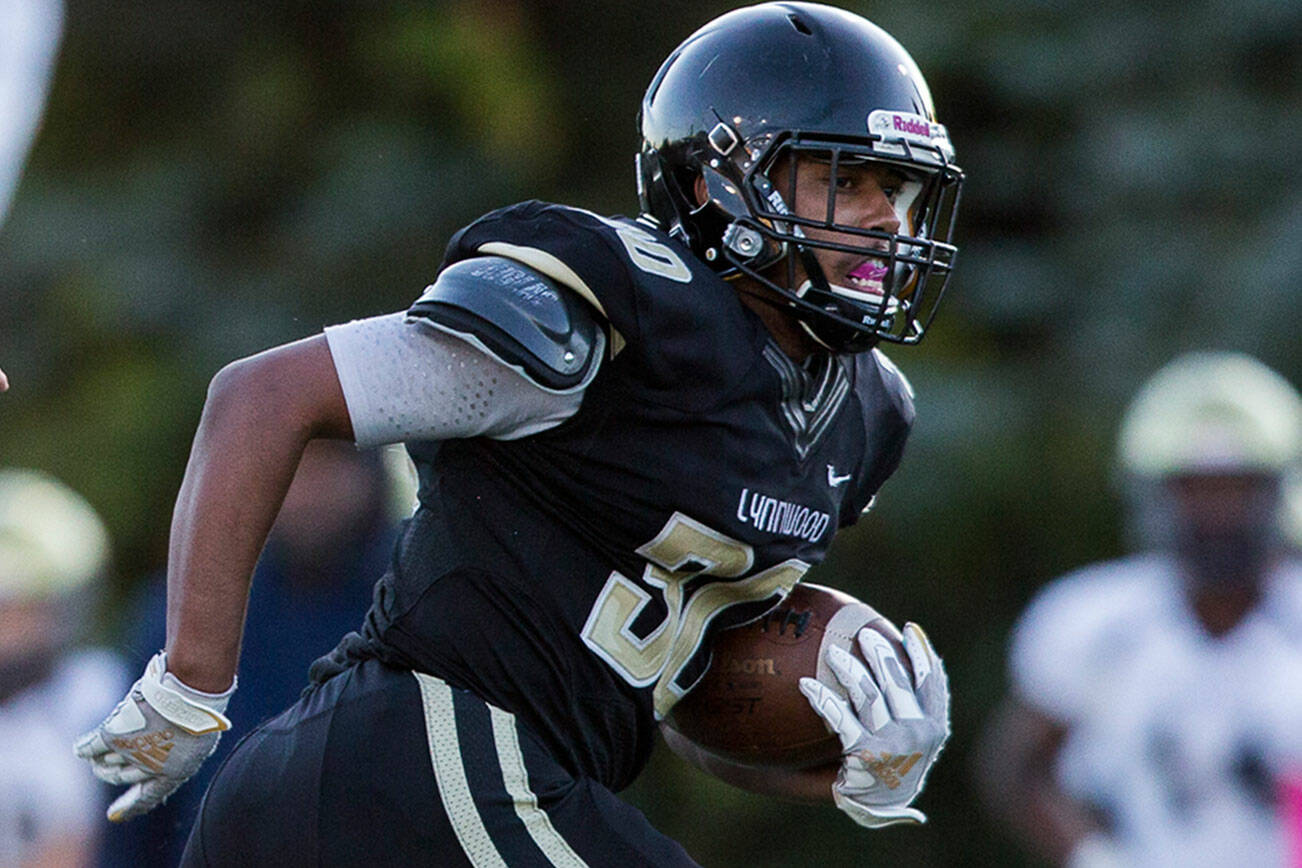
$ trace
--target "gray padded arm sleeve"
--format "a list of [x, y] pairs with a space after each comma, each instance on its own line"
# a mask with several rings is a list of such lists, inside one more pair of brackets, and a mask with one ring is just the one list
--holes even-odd
[[346, 401], [357, 445], [363, 447], [408, 441], [459, 438], [482, 435], [498, 439], [515, 439], [554, 427], [576, 413], [582, 401], [582, 390], [560, 395], [543, 389], [462, 339], [419, 322], [407, 322], [402, 312], [325, 328], [325, 334]]

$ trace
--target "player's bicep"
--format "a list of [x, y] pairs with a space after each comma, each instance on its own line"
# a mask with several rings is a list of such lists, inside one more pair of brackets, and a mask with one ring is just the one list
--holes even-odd
[[501, 439], [517, 438], [553, 427], [573, 415], [581, 404], [582, 393], [554, 394], [538, 388], [463, 338], [409, 321], [401, 312], [326, 328], [325, 332], [356, 443], [363, 447], [408, 441], [435, 440], [484, 435]]
[[351, 438], [352, 429], [338, 379], [324, 337], [317, 335], [269, 349], [226, 365], [213, 379], [208, 390], [204, 416], [209, 423], [219, 420], [232, 424], [274, 425], [278, 430], [304, 432], [308, 438]]

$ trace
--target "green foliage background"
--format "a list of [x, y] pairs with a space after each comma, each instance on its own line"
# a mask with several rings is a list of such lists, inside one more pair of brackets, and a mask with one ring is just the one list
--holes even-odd
[[[1259, 0], [1060, 3], [1043, 0], [935, 0], [929, 3], [846, 2], [896, 35], [923, 67], [967, 173], [959, 271], [933, 335], [919, 348], [892, 353], [918, 390], [919, 419], [910, 451], [871, 519], [844, 535], [817, 580], [846, 587], [896, 619], [923, 621], [952, 668], [955, 737], [921, 802], [933, 821], [920, 830], [860, 833], [831, 811], [772, 803], [724, 788], [661, 753], [629, 795], [706, 866], [1017, 864], [1019, 857], [981, 815], [970, 786], [970, 745], [1002, 688], [1006, 628], [1036, 586], [1071, 566], [1124, 549], [1111, 462], [1115, 420], [1134, 386], [1176, 352], [1197, 347], [1242, 348], [1302, 382], [1302, 176], [1302, 5]], [[635, 114], [645, 82], [680, 38], [730, 5], [716, 2], [602, 3], [578, 0], [412, 3], [161, 0], [68, 0], [66, 33], [46, 120], [0, 243], [0, 361], [15, 386], [0, 402], [1, 461], [47, 469], [85, 493], [109, 521], [117, 546], [114, 600], [162, 561], [170, 510], [209, 377], [225, 362], [346, 319], [404, 308], [432, 276], [450, 232], [489, 208], [531, 196], [622, 214], [634, 209]], [[115, 610], [109, 606], [102, 631], [111, 642]]]

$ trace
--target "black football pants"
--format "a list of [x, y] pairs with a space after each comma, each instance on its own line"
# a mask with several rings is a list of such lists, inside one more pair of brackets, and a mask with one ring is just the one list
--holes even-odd
[[557, 764], [538, 738], [511, 715], [437, 679], [367, 661], [328, 680], [285, 712], [246, 735], [222, 765], [205, 796], [182, 860], [184, 866], [453, 866], [694, 866], [681, 846], [652, 828], [643, 815], [596, 782], [571, 776]]

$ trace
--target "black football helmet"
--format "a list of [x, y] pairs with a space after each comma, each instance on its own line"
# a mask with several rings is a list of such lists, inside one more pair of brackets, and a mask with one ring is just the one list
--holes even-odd
[[[729, 12], [699, 29], [668, 57], [648, 87], [640, 113], [642, 143], [637, 162], [641, 209], [726, 277], [744, 274], [770, 288], [817, 342], [835, 351], [863, 351], [883, 340], [912, 345], [924, 336], [951, 274], [957, 251], [951, 240], [963, 177], [945, 128], [937, 122], [928, 87], [912, 58], [888, 33], [857, 15], [828, 6], [799, 2], [770, 2]], [[897, 232], [836, 223], [834, 201], [839, 176], [867, 163], [888, 165], [901, 179], [892, 201], [901, 223]], [[818, 215], [792, 213], [797, 171], [812, 160], [825, 165], [829, 179], [826, 212]], [[865, 260], [845, 286], [830, 284], [813, 253], [817, 249], [863, 254]], [[705, 204], [697, 196], [698, 178], [704, 181]]]

